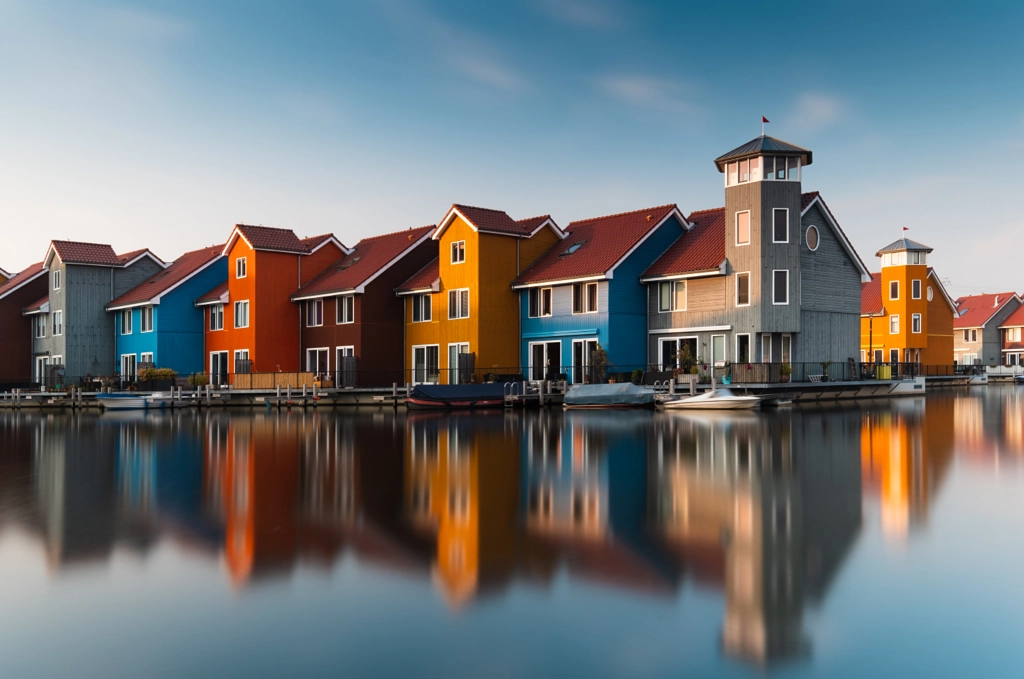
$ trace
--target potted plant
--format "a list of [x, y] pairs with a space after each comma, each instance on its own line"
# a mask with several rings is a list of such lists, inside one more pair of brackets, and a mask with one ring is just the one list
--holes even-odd
[[188, 380], [189, 385], [193, 387], [204, 386], [208, 384], [208, 376], [204, 373], [196, 373], [189, 375]]
[[[595, 378], [598, 383], [603, 382], [606, 375], [606, 371], [609, 361], [606, 351], [602, 345], [598, 343], [595, 350], [591, 353], [590, 360], [590, 366], [594, 372]], [[608, 383], [612, 383], [611, 379]]]
[[781, 382], [786, 383], [790, 382], [792, 373], [792, 365], [788, 362], [783, 362], [780, 367], [780, 378]]
[[631, 377], [631, 381], [635, 384], [639, 385], [642, 381], [644, 373], [642, 369], [637, 368], [632, 371]]
[[833, 362], [831, 360], [822, 362], [822, 381], [826, 382], [830, 381], [829, 369]]

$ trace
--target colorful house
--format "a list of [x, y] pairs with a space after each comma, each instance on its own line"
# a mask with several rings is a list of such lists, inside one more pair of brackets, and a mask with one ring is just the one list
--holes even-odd
[[953, 360], [953, 323], [957, 308], [933, 269], [927, 266], [927, 257], [933, 248], [903, 237], [876, 252], [881, 262], [881, 272], [871, 274], [871, 279], [863, 284], [861, 289], [860, 360], [864, 362], [917, 363], [925, 365], [950, 366]]
[[431, 261], [437, 261], [438, 243], [430, 237], [436, 226], [427, 226], [360, 240], [350, 252], [292, 295], [291, 299], [302, 306], [301, 344], [305, 370], [333, 380], [337, 386], [389, 386], [393, 383], [404, 384], [404, 302], [395, 293], [395, 289]]
[[1021, 305], [1021, 299], [1014, 291], [961, 297], [956, 300], [957, 315], [954, 320], [954, 360], [960, 365], [976, 365], [991, 366], [1002, 365], [1003, 333], [1001, 326]]
[[598, 345], [605, 349], [611, 370], [629, 370], [647, 367], [646, 286], [640, 282], [640, 276], [690, 225], [674, 204], [574, 222], [565, 229], [567, 235], [514, 280], [512, 287], [520, 293], [521, 363], [530, 379], [558, 379], [562, 373], [574, 383], [597, 378], [588, 374], [591, 358]]
[[0, 285], [0, 346], [4, 347], [0, 354], [0, 390], [21, 386], [26, 387], [32, 380], [32, 335], [34, 318], [23, 315], [22, 310], [47, 295], [48, 288], [47, 273], [42, 262], [38, 262], [17, 273]]
[[0, 283], [5, 283], [15, 276], [14, 275], [1, 268], [0, 269]]
[[26, 307], [23, 313], [32, 317], [32, 338], [33, 376], [36, 381], [45, 381], [47, 365], [64, 364], [64, 383], [74, 383], [87, 376], [104, 376], [119, 372], [123, 377], [134, 378], [136, 362], [121, 362], [115, 354], [115, 318], [104, 309], [108, 303], [168, 266], [146, 248], [117, 256], [110, 245], [67, 241], [52, 241], [42, 264], [49, 271], [47, 296]]
[[480, 379], [487, 373], [506, 374], [519, 372], [519, 343], [520, 333], [519, 294], [510, 288], [512, 281], [565, 235], [547, 215], [516, 221], [502, 211], [455, 204], [451, 208], [431, 236], [439, 245], [439, 257], [399, 287], [395, 292], [406, 300], [405, 321], [405, 356], [408, 381], [415, 383], [457, 383]]
[[349, 252], [333, 235], [328, 234], [300, 240], [292, 230], [239, 224], [235, 226], [222, 252], [227, 259], [228, 279], [201, 296], [194, 303], [204, 311], [205, 356], [204, 363], [214, 383], [227, 383], [230, 374], [273, 373], [297, 373], [305, 367], [301, 347], [301, 309], [291, 301], [291, 295]]
[[1024, 325], [1024, 304], [1007, 317], [999, 327], [1002, 334], [1002, 364], [1008, 366], [1020, 366], [1024, 365]]
[[213, 246], [184, 254], [164, 269], [106, 305], [106, 310], [115, 316], [115, 353], [124, 369], [121, 374], [133, 373], [131, 366], [174, 369], [180, 375], [204, 372], [205, 361], [203, 347], [203, 311], [194, 305], [195, 298], [215, 285], [227, 280], [227, 262], [222, 252], [224, 246]]

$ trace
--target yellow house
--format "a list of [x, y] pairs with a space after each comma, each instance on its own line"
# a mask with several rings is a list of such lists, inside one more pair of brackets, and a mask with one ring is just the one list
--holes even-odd
[[[431, 383], [455, 384], [478, 381], [487, 373], [519, 373], [520, 297], [511, 288], [511, 281], [565, 235], [547, 215], [516, 221], [502, 211], [455, 204], [433, 233], [433, 239], [439, 241], [439, 257], [395, 291], [405, 299], [405, 357], [408, 379], [412, 384]], [[470, 354], [471, 358], [459, 359], [459, 354]]]

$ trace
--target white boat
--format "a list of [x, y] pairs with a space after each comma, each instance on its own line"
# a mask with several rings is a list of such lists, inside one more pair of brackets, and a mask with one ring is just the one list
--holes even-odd
[[757, 396], [738, 396], [728, 389], [713, 389], [702, 394], [694, 396], [683, 396], [675, 400], [667, 400], [662, 403], [663, 408], [667, 410], [746, 410], [759, 407], [761, 399]]
[[172, 398], [171, 394], [155, 393], [150, 395], [110, 394], [103, 394], [97, 395], [97, 399], [102, 407], [106, 410], [126, 410], [159, 409], [171, 404]]

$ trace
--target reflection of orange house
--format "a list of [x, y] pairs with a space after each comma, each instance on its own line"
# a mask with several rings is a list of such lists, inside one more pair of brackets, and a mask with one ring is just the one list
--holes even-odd
[[468, 413], [447, 415], [418, 413], [408, 416], [406, 443], [406, 495], [411, 518], [416, 525], [436, 533], [437, 547], [434, 573], [437, 583], [451, 605], [459, 606], [474, 598], [483, 590], [504, 582], [514, 570], [516, 555], [519, 464], [519, 430], [505, 431], [504, 417]]

